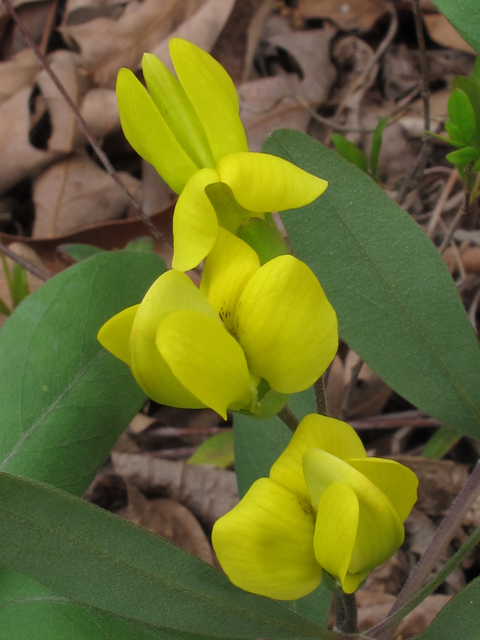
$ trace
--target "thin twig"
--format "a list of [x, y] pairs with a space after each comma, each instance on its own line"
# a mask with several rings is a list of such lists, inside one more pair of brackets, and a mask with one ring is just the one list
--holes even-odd
[[461, 220], [468, 211], [470, 206], [469, 200], [470, 194], [466, 190], [463, 204], [457, 212], [443, 240], [439, 249], [439, 253], [442, 255], [450, 242]]
[[432, 213], [427, 229], [427, 233], [431, 239], [435, 233], [436, 227], [441, 216], [446, 202], [458, 178], [458, 173], [457, 169], [452, 170]]
[[[480, 492], [480, 463], [478, 463], [465, 485], [457, 496], [430, 543], [412, 572], [397, 598], [388, 616], [395, 613], [411, 600], [427, 581], [432, 572], [443, 555], [455, 533], [461, 525], [463, 519]], [[381, 640], [388, 637], [387, 633], [375, 636]]]
[[54, 20], [58, 5], [58, 0], [53, 0], [50, 6], [45, 25], [43, 32], [41, 41], [39, 46], [39, 50], [44, 54], [46, 54], [47, 48], [51, 33]]
[[44, 281], [48, 281], [54, 275], [41, 268], [29, 260], [12, 251], [4, 245], [0, 243], [0, 252], [11, 259], [22, 267], [27, 271]]
[[417, 38], [419, 49], [420, 68], [421, 72], [422, 86], [422, 93], [421, 93], [424, 105], [424, 129], [429, 132], [430, 128], [430, 92], [428, 78], [428, 65], [424, 35], [422, 18], [420, 8], [420, 0], [413, 0], [413, 8]]
[[350, 405], [352, 398], [356, 385], [360, 371], [364, 363], [363, 359], [359, 358], [355, 365], [351, 369], [351, 375], [350, 379], [344, 398], [341, 410], [339, 417], [340, 420], [344, 420], [347, 418]]
[[14, 21], [30, 47], [35, 53], [39, 61], [67, 103], [80, 127], [83, 131], [93, 149], [107, 171], [128, 199], [137, 212], [141, 219], [156, 239], [164, 241], [164, 237], [147, 215], [124, 184], [106, 155], [101, 148], [90, 128], [81, 115], [78, 109], [50, 65], [45, 56], [33, 40], [20, 17], [18, 15], [9, 0], [2, 0], [10, 16]]
[[297, 418], [292, 411], [288, 405], [285, 405], [277, 414], [278, 416], [290, 430], [294, 433], [299, 423]]
[[316, 410], [317, 414], [327, 416], [328, 414], [328, 410], [326, 396], [325, 386], [324, 381], [322, 376], [314, 383], [314, 392], [315, 396]]

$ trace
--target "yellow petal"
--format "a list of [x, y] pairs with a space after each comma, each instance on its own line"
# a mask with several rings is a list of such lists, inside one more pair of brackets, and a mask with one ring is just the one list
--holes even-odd
[[175, 137], [146, 90], [130, 70], [121, 68], [118, 75], [116, 88], [121, 124], [125, 136], [137, 153], [153, 166], [167, 183], [176, 193], [180, 193], [190, 177], [198, 168], [185, 151]]
[[403, 542], [404, 536], [404, 530], [402, 522], [390, 501], [371, 481], [346, 462], [324, 451], [312, 449], [305, 452], [303, 459], [303, 464], [305, 477], [313, 505], [318, 504], [323, 493], [333, 484], [339, 483], [348, 485], [356, 494], [360, 507], [357, 535], [348, 569], [349, 573], [358, 573], [371, 570], [388, 560]]
[[215, 163], [203, 129], [198, 117], [179, 82], [164, 64], [153, 54], [145, 53], [142, 62], [142, 68], [145, 80], [149, 91], [155, 104], [176, 138], [184, 149], [199, 167], [214, 167]]
[[224, 157], [217, 163], [217, 169], [221, 181], [229, 185], [237, 201], [246, 209], [257, 212], [283, 211], [289, 209], [302, 207], [312, 202], [324, 192], [329, 183], [278, 157], [262, 153], [242, 153], [238, 152]]
[[348, 464], [357, 470], [365, 476], [388, 497], [403, 522], [406, 519], [414, 505], [417, 498], [417, 492], [418, 480], [414, 472], [405, 466], [395, 461], [376, 458], [363, 458], [359, 460], [351, 459], [347, 460]]
[[218, 315], [187, 276], [177, 271], [169, 271], [158, 278], [146, 294], [138, 310], [133, 324], [130, 343], [132, 372], [137, 382], [150, 398], [161, 404], [182, 408], [201, 408], [205, 406], [177, 380], [156, 347], [156, 335], [159, 324], [170, 314], [180, 310], [195, 310], [213, 318], [221, 325]]
[[196, 112], [202, 125], [209, 143], [213, 156], [216, 162], [225, 155], [237, 151], [248, 151], [246, 137], [239, 115], [238, 100], [235, 87], [231, 79], [221, 65], [211, 56], [198, 47], [184, 40], [171, 38], [169, 45], [171, 55], [179, 80]]
[[299, 424], [289, 444], [286, 449], [272, 467], [270, 473], [270, 478], [274, 481], [293, 490], [310, 500], [303, 472], [303, 457], [306, 450], [317, 449], [323, 450], [340, 459], [359, 458], [366, 458], [365, 449], [360, 439], [352, 427], [346, 423], [335, 419], [315, 414], [309, 414]]
[[173, 268], [184, 271], [195, 268], [208, 254], [214, 246], [218, 233], [218, 226], [217, 215], [205, 191], [207, 185], [218, 182], [218, 175], [215, 170], [206, 168], [195, 173], [187, 183], [177, 202], [173, 219], [174, 253], [172, 264]]
[[262, 478], [254, 483], [237, 506], [215, 523], [212, 534], [213, 546], [222, 567], [229, 578], [235, 585], [247, 591], [272, 598], [284, 600], [298, 599], [313, 591], [321, 581], [321, 569], [315, 559], [313, 547], [314, 521], [313, 513], [302, 508], [294, 494], [266, 478]]
[[329, 573], [338, 578], [343, 582], [348, 570], [357, 535], [357, 531], [359, 520], [359, 504], [355, 492], [345, 484], [333, 484], [321, 495], [318, 506], [314, 538], [314, 549], [317, 562]]
[[236, 341], [218, 320], [196, 311], [181, 311], [171, 314], [160, 323], [157, 334], [156, 343], [158, 350], [172, 371], [177, 380], [206, 406], [210, 407], [225, 419], [227, 418], [227, 408], [240, 409], [250, 404], [251, 400], [249, 372], [243, 351]]
[[251, 277], [260, 267], [260, 261], [255, 251], [240, 239], [222, 228], [219, 228], [217, 240], [214, 247], [206, 259], [201, 282], [200, 289], [214, 309], [218, 312], [223, 321], [226, 328], [232, 333], [234, 329], [234, 313], [239, 298], [246, 284]]
[[130, 366], [131, 361], [129, 344], [132, 327], [138, 309], [140, 305], [134, 305], [122, 311], [111, 318], [102, 326], [98, 333], [97, 338], [101, 345], [115, 356]]
[[254, 274], [245, 287], [238, 303], [235, 322], [239, 341], [245, 352], [250, 370], [268, 381], [271, 388], [281, 393], [289, 394], [305, 390], [319, 378], [333, 359], [338, 347], [338, 332], [336, 315], [317, 279], [308, 266], [290, 255], [282, 255], [266, 263]]

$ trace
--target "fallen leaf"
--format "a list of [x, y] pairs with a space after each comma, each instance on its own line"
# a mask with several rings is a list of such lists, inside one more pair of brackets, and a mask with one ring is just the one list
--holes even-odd
[[152, 50], [183, 22], [204, 5], [206, 0], [143, 0], [143, 2], [131, 1], [117, 20], [105, 17], [100, 17], [80, 25], [64, 25], [59, 30], [68, 44], [79, 49], [82, 60], [82, 65], [95, 84], [107, 88], [113, 88], [118, 71], [123, 66], [134, 70], [139, 68], [143, 52]]
[[[33, 197], [36, 213], [33, 233], [33, 237], [51, 237], [75, 231], [97, 222], [118, 218], [125, 214], [129, 205], [129, 201], [107, 172], [102, 169], [83, 151], [78, 154], [51, 167], [35, 180], [33, 187]], [[128, 173], [120, 171], [119, 175], [134, 196], [138, 190], [139, 182]]]
[[374, 569], [367, 579], [365, 585], [365, 590], [391, 594], [396, 595], [404, 585], [408, 575], [409, 569], [409, 563], [403, 550], [399, 549], [386, 563]]
[[106, 17], [116, 19], [123, 13], [125, 6], [129, 2], [123, 2], [120, 0], [67, 0], [65, 7], [62, 25], [70, 25], [81, 24], [99, 17]]
[[423, 14], [424, 22], [429, 35], [436, 43], [444, 47], [457, 50], [476, 55], [474, 50], [459, 34], [447, 19], [446, 17], [439, 13]]
[[298, 5], [298, 13], [305, 18], [319, 18], [330, 19], [345, 31], [357, 30], [364, 31], [368, 31], [372, 28], [376, 21], [387, 13], [387, 6], [384, 0], [342, 0], [299, 0]]
[[29, 142], [30, 119], [29, 104], [32, 91], [31, 87], [25, 86], [9, 99], [0, 104], [0, 138], [2, 142], [2, 153], [0, 157], [0, 196], [23, 179], [28, 177], [60, 158], [63, 154], [57, 151], [44, 150], [38, 149]]
[[217, 519], [232, 509], [238, 503], [238, 491], [234, 472], [205, 465], [192, 465], [181, 462], [157, 459], [147, 454], [122, 454], [113, 452], [111, 457], [116, 473], [123, 476], [125, 480], [146, 493], [166, 496], [179, 502], [185, 506], [206, 526], [210, 528]]
[[207, 51], [211, 50], [229, 17], [236, 0], [207, 0], [205, 4], [198, 9], [193, 15], [181, 22], [177, 28], [150, 51], [159, 58], [173, 72], [173, 65], [171, 61], [168, 49], [168, 42], [173, 37], [183, 38], [189, 41]]
[[394, 456], [394, 459], [408, 467], [416, 474], [419, 480], [417, 507], [430, 516], [436, 517], [445, 515], [453, 501], [465, 484], [468, 478], [468, 466], [448, 460], [439, 460], [408, 456]]
[[[145, 236], [148, 231], [143, 221], [138, 217], [129, 219], [110, 221], [90, 226], [74, 233], [61, 235], [51, 238], [40, 237], [36, 238], [22, 238], [22, 242], [33, 248], [40, 256], [49, 270], [56, 274], [75, 262], [57, 250], [58, 245], [65, 244], [84, 244], [96, 246], [106, 250], [122, 249], [133, 239]], [[172, 222], [174, 206], [174, 201], [150, 217], [151, 220], [165, 240], [154, 239], [154, 250], [166, 260], [167, 264], [171, 264]], [[18, 240], [17, 236], [0, 232], [0, 237], [6, 244]]]
[[0, 62], [0, 103], [14, 95], [21, 88], [32, 83], [41, 68], [40, 64], [34, 53], [30, 48], [20, 50], [12, 59], [5, 62]]
[[[101, 88], [92, 88], [84, 95], [80, 109], [80, 113], [94, 136], [97, 140], [101, 140], [109, 133], [120, 128], [120, 121], [116, 94], [114, 90]], [[77, 124], [75, 133], [74, 146], [77, 147], [87, 143], [87, 139], [82, 129]]]
[[[72, 152], [76, 124], [75, 117], [71, 109], [50, 77], [44, 69], [38, 74], [36, 82], [45, 100], [50, 116], [52, 131], [48, 141], [48, 150], [66, 153]], [[75, 54], [69, 51], [59, 50], [50, 55], [50, 66], [72, 100], [75, 105], [78, 99], [78, 87], [76, 66], [74, 60]]]
[[198, 521], [189, 510], [177, 501], [169, 499], [157, 499], [147, 500], [143, 494], [134, 486], [127, 482], [128, 501], [127, 506], [116, 513], [118, 515], [168, 540], [177, 546], [210, 564], [214, 565], [214, 558], [213, 551], [203, 530]]

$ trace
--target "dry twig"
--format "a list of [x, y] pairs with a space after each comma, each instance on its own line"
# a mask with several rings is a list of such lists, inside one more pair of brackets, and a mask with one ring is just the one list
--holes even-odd
[[0, 242], [0, 252], [11, 259], [22, 267], [27, 271], [44, 281], [48, 280], [54, 275], [42, 269], [32, 262], [24, 257], [17, 254], [2, 244]]

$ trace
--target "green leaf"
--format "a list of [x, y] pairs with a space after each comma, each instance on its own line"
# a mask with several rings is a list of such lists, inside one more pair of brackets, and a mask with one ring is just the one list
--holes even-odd
[[381, 147], [383, 133], [387, 125], [388, 121], [388, 117], [384, 117], [379, 120], [375, 129], [373, 136], [372, 142], [372, 146], [370, 158], [370, 165], [373, 179], [377, 179], [378, 163], [379, 155]]
[[445, 16], [458, 32], [470, 45], [480, 55], [480, 35], [479, 31], [480, 19], [480, 3], [476, 0], [432, 0], [437, 7]]
[[[454, 141], [451, 137], [447, 138], [445, 137], [430, 131], [426, 131], [426, 134], [434, 138], [453, 146], [458, 147], [462, 147], [463, 143], [458, 142]], [[445, 127], [446, 126], [450, 123], [446, 123]]]
[[134, 381], [129, 368], [102, 348], [96, 339], [97, 331], [108, 318], [128, 306], [139, 302], [155, 278], [166, 269], [159, 256], [124, 252], [103, 252], [85, 261], [73, 266], [51, 279], [24, 301], [7, 320], [0, 333], [0, 470], [43, 481], [78, 495], [88, 487], [100, 465], [105, 461], [113, 445], [146, 398]]
[[348, 161], [367, 173], [368, 171], [368, 158], [358, 146], [340, 134], [332, 134], [331, 139], [340, 155]]
[[269, 637], [278, 638], [307, 636], [333, 640], [338, 636], [301, 618], [270, 600], [242, 591], [231, 584], [226, 576], [209, 565], [170, 544], [165, 540], [87, 502], [41, 484], [6, 474], [0, 474], [0, 557], [5, 565], [84, 605], [122, 616], [136, 622], [188, 632], [220, 637], [243, 638]]
[[478, 640], [480, 637], [480, 578], [476, 578], [459, 593], [452, 598], [440, 612], [429, 626], [425, 632], [413, 637], [419, 640], [451, 640], [456, 637], [459, 640]]
[[12, 288], [12, 304], [14, 308], [18, 306], [30, 293], [29, 287], [27, 279], [27, 273], [19, 264], [15, 263], [13, 267]]
[[466, 93], [457, 87], [452, 92], [448, 101], [448, 112], [451, 123], [460, 131], [461, 137], [457, 139], [464, 144], [469, 144], [475, 132], [475, 114], [471, 103]]
[[464, 167], [479, 158], [479, 151], [473, 147], [469, 146], [450, 153], [446, 155], [446, 159], [453, 164], [459, 166]]
[[[450, 122], [445, 122], [445, 128], [449, 136], [449, 140], [450, 144], [455, 145], [459, 147], [463, 147], [470, 142], [470, 137], [467, 141], [460, 130], [457, 126]], [[441, 136], [439, 136], [442, 140]]]
[[125, 251], [129, 251], [143, 253], [152, 253], [154, 250], [154, 243], [152, 237], [146, 236], [148, 237], [140, 237], [130, 241], [125, 247]]
[[461, 436], [457, 431], [447, 427], [439, 427], [431, 437], [426, 444], [422, 453], [423, 458], [440, 459], [447, 454], [456, 443], [460, 440]]
[[209, 640], [205, 637], [164, 629], [160, 631], [149, 626], [129, 620], [121, 616], [110, 614], [92, 607], [82, 605], [62, 596], [22, 575], [10, 570], [5, 567], [0, 567], [0, 627], [3, 638], [10, 640]]
[[438, 252], [421, 228], [372, 181], [333, 152], [299, 132], [284, 130], [273, 133], [264, 146], [266, 152], [278, 155], [327, 180], [330, 184], [324, 195], [306, 208], [285, 213], [282, 217], [296, 255], [310, 266], [319, 279], [338, 316], [341, 335], [381, 378], [402, 396], [443, 423], [475, 438], [480, 438], [480, 355], [476, 338], [450, 275]]
[[103, 252], [103, 249], [92, 245], [72, 243], [73, 244], [65, 244], [59, 245], [58, 249], [62, 252], [78, 262], [80, 262], [92, 256]]
[[480, 149], [480, 86], [473, 81], [472, 79], [461, 76], [457, 76], [452, 81], [452, 89], [461, 89], [468, 97], [474, 111], [475, 117], [475, 129], [473, 141], [474, 146]]
[[220, 468], [225, 468], [234, 463], [233, 438], [233, 431], [226, 431], [221, 433], [216, 434], [208, 439], [199, 446], [197, 450], [188, 460], [188, 464], [210, 464]]

